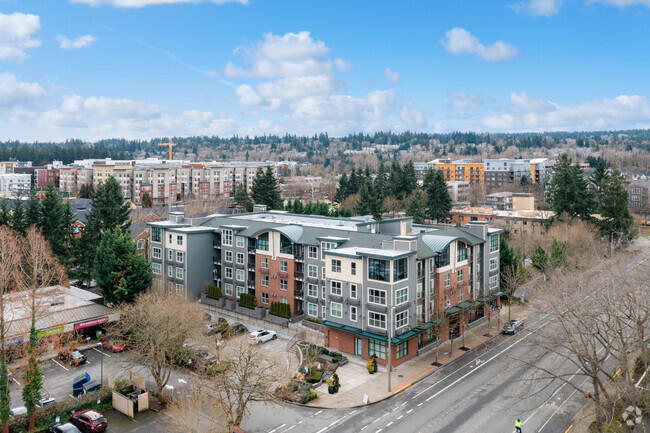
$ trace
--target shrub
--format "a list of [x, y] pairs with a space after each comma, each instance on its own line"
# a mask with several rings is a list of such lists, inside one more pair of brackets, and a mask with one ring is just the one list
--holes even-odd
[[274, 315], [286, 318], [289, 318], [291, 313], [290, 310], [290, 305], [285, 303], [276, 302], [272, 302], [270, 308], [269, 312]]
[[251, 294], [244, 293], [240, 295], [239, 300], [239, 305], [246, 308], [252, 309], [256, 307], [257, 305], [257, 301], [255, 296]]
[[309, 392], [309, 399], [310, 401], [316, 399], [318, 397], [317, 393], [311, 390]]
[[316, 370], [310, 377], [305, 380], [310, 383], [316, 383], [320, 382], [322, 378], [323, 372], [322, 370]]
[[313, 322], [314, 323], [320, 324], [323, 322], [319, 319], [308, 317], [309, 318], [305, 318], [305, 321]]
[[221, 288], [219, 287], [211, 285], [207, 287], [207, 297], [214, 299], [220, 299], [222, 296]]
[[306, 368], [302, 365], [300, 365], [298, 369], [298, 372], [302, 374], [305, 374], [306, 372]]

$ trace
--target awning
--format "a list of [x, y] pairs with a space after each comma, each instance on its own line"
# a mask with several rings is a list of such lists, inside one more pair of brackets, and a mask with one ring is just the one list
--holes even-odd
[[445, 311], [446, 314], [454, 314], [462, 310], [459, 309], [461, 308], [456, 307], [452, 307], [446, 310]]
[[356, 328], [349, 326], [340, 324], [335, 322], [327, 321], [323, 321], [323, 325], [332, 328], [337, 329], [357, 335], [372, 339], [381, 341], [386, 342], [388, 341], [387, 337], [369, 332]]
[[493, 294], [494, 297], [498, 297], [506, 293], [502, 291], [498, 291], [497, 293]]
[[398, 344], [402, 342], [407, 340], [412, 337], [418, 335], [418, 334], [419, 333], [414, 330], [410, 330], [410, 331], [395, 337], [391, 342], [393, 344]]
[[460, 305], [460, 307], [462, 310], [466, 310], [474, 307], [474, 303], [470, 301], [465, 301], [464, 303]]

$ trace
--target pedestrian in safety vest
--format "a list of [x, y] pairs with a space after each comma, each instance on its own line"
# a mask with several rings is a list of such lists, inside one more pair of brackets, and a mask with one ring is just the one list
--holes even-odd
[[521, 430], [522, 424], [522, 423], [519, 418], [518, 418], [515, 423], [515, 428], [517, 432], [518, 433], [522, 433], [522, 428]]

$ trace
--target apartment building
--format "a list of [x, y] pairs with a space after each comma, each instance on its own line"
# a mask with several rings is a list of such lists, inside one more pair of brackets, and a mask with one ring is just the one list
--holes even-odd
[[28, 174], [0, 174], [0, 192], [19, 193], [29, 193], [31, 186], [31, 176]]
[[530, 159], [510, 159], [503, 158], [499, 159], [487, 159], [483, 161], [484, 165], [484, 172], [485, 184], [491, 186], [500, 186], [520, 181], [523, 176], [527, 177], [532, 184], [539, 183], [545, 179], [546, 163], [546, 158]]
[[396, 365], [433, 347], [436, 338], [447, 339], [464, 331], [469, 322], [493, 313], [499, 308], [499, 237], [503, 230], [489, 228], [484, 222], [472, 222], [459, 228], [413, 225], [411, 217], [377, 221], [369, 217], [337, 218], [299, 215], [284, 212], [260, 210], [252, 213], [235, 215], [217, 215], [201, 218], [185, 218], [182, 213], [170, 213], [169, 221], [149, 223], [152, 270], [168, 289], [188, 299], [199, 298], [207, 284], [219, 285], [225, 298], [235, 300], [243, 293], [255, 294], [258, 306], [269, 307], [275, 302], [289, 304], [292, 317], [306, 316], [321, 320], [325, 327], [325, 346], [368, 359], [373, 353], [379, 357], [378, 363], [385, 363], [389, 335]]
[[67, 193], [78, 193], [82, 185], [87, 184], [93, 184], [93, 172], [92, 168], [86, 168], [82, 166], [71, 166], [67, 167], [63, 167], [59, 168], [59, 191]]
[[650, 218], [650, 180], [641, 179], [631, 181], [627, 187], [629, 200], [628, 206], [631, 211], [639, 215], [643, 218], [646, 219]]
[[545, 223], [555, 214], [551, 211], [525, 210], [510, 211], [502, 210], [495, 210], [491, 208], [483, 207], [466, 207], [468, 208], [452, 209], [451, 213], [453, 223], [461, 225], [474, 222], [474, 221], [489, 223], [491, 227], [497, 227], [502, 229], [507, 232], [511, 236], [527, 236], [543, 234]]
[[534, 195], [528, 193], [497, 192], [486, 196], [484, 207], [502, 211], [531, 211], [535, 210], [535, 204]]

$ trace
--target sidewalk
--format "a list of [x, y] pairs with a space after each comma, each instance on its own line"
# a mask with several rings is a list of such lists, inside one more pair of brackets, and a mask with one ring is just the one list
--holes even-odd
[[[379, 366], [379, 371], [375, 374], [368, 374], [366, 367], [366, 361], [359, 357], [346, 355], [350, 362], [336, 370], [342, 386], [337, 394], [329, 395], [327, 389], [327, 385], [323, 384], [314, 390], [318, 393], [318, 398], [309, 402], [307, 406], [322, 408], [352, 408], [365, 405], [364, 396], [368, 396], [368, 404], [384, 400], [400, 392], [431, 374], [440, 367], [432, 365], [436, 360], [436, 351], [434, 349], [393, 368], [390, 393], [388, 389], [388, 376], [386, 367]], [[462, 345], [462, 337], [458, 337], [453, 342], [453, 353], [450, 352], [452, 342], [448, 341], [440, 345], [438, 362], [443, 366], [469, 352], [459, 349]], [[488, 323], [486, 321], [468, 330], [465, 335], [465, 346], [471, 350], [489, 340], [485, 335], [488, 331]], [[526, 305], [513, 305], [511, 315], [512, 319], [524, 320], [536, 306]], [[490, 333], [493, 337], [499, 334], [498, 321], [496, 317], [490, 320]], [[508, 315], [508, 308], [504, 307], [500, 313], [502, 326]]]

